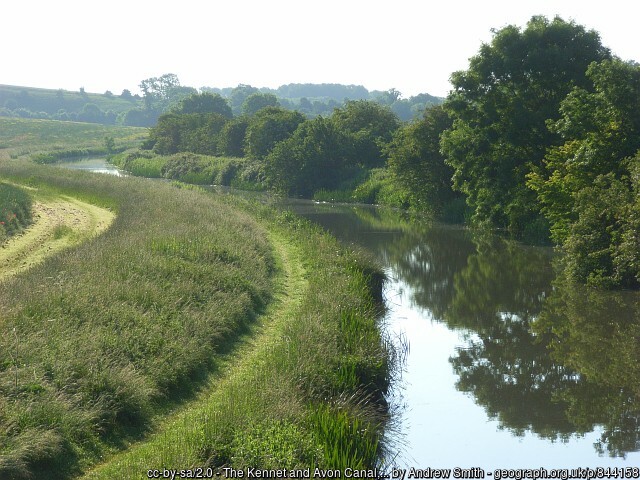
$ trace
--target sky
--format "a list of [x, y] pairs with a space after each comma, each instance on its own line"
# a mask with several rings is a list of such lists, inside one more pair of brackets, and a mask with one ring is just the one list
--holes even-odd
[[177, 74], [182, 85], [193, 87], [233, 87], [239, 84], [273, 88], [290, 83], [334, 83], [362, 85], [371, 90], [398, 89], [405, 99], [420, 92], [445, 97], [450, 89], [449, 77], [452, 72], [467, 69], [469, 58], [477, 53], [482, 43], [491, 42], [491, 30], [510, 25], [524, 27], [532, 15], [559, 16], [599, 32], [603, 44], [624, 60], [640, 60], [640, 44], [637, 23], [640, 7], [633, 1], [609, 0], [605, 2], [564, 0], [466, 0], [429, 2], [425, 0], [213, 0], [166, 2], [155, 0], [7, 0], [0, 4], [0, 84], [72, 90], [102, 93], [108, 90], [118, 95], [124, 88], [138, 94], [141, 80], [169, 73]]

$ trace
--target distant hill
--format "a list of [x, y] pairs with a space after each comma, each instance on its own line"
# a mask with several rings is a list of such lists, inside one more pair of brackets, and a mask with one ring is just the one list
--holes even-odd
[[119, 96], [108, 91], [103, 94], [93, 93], [87, 93], [82, 90], [75, 91], [48, 89], [18, 86], [0, 85], [0, 115], [28, 118], [37, 118], [84, 121], [93, 123], [118, 124], [118, 116], [122, 116], [135, 107], [140, 109], [143, 105], [141, 97], [132, 95], [126, 90]]
[[[127, 89], [117, 95], [108, 91], [104, 93], [88, 93], [83, 90], [73, 91], [58, 89], [46, 89], [20, 86], [0, 85], [0, 116], [86, 122], [115, 125], [152, 126], [161, 112], [151, 112], [146, 109], [144, 98], [137, 95], [132, 95]], [[346, 100], [370, 100], [389, 106], [401, 120], [407, 121], [420, 116], [425, 108], [442, 103], [444, 99], [424, 93], [406, 99], [400, 98], [401, 93], [393, 89], [386, 91], [370, 91], [360, 85], [324, 84], [299, 84], [291, 83], [274, 89], [253, 87], [248, 85], [227, 88], [203, 87], [199, 91], [207, 91], [220, 94], [228, 100], [235, 114], [239, 114], [242, 101], [253, 92], [269, 93], [275, 95], [283, 108], [300, 111], [309, 117], [320, 115], [329, 115], [334, 109], [343, 105]]]

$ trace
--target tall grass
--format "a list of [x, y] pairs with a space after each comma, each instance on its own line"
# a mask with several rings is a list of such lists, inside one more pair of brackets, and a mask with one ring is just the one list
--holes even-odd
[[[392, 349], [379, 330], [382, 275], [362, 254], [342, 248], [336, 240], [292, 214], [235, 198], [138, 179], [92, 175], [47, 167], [0, 165], [0, 174], [38, 188], [46, 188], [116, 209], [118, 218], [104, 235], [51, 259], [35, 269], [0, 286], [0, 478], [69, 478], [155, 429], [156, 435], [91, 473], [91, 478], [145, 478], [147, 468], [221, 467], [226, 465], [277, 468], [374, 466], [378, 463], [385, 421], [384, 393], [391, 380]], [[159, 427], [159, 414], [195, 395], [200, 399]]]
[[256, 189], [255, 185], [241, 178], [241, 172], [248, 161], [240, 158], [224, 157], [216, 157], [190, 153], [178, 153], [173, 155], [163, 156], [144, 150], [133, 150], [112, 157], [110, 162], [133, 175], [155, 178], [164, 178], [197, 185], [210, 185], [214, 184], [228, 186], [242, 183], [253, 185], [252, 189]]
[[[253, 204], [245, 207], [266, 226], [277, 253], [279, 275], [276, 299], [262, 318], [264, 326], [254, 332], [251, 344], [244, 346], [225, 365], [222, 376], [212, 381], [208, 391], [186, 411], [174, 417], [155, 435], [87, 475], [90, 479], [143, 478], [149, 465], [159, 468], [186, 468], [197, 466], [217, 470], [224, 466], [290, 469], [320, 467], [337, 469], [379, 466], [386, 416], [385, 402], [382, 396], [390, 381], [393, 351], [379, 329], [381, 275], [361, 254], [343, 249], [335, 240], [289, 212], [279, 213]], [[224, 197], [236, 206], [238, 199]]]
[[31, 223], [32, 217], [32, 200], [26, 191], [15, 186], [0, 182], [0, 245], [5, 241], [7, 237], [12, 235], [19, 231]]
[[118, 179], [51, 168], [1, 164], [0, 176], [103, 204], [117, 210], [117, 218], [109, 230], [101, 236], [47, 260], [39, 266], [0, 285], [0, 478], [65, 478], [96, 461], [110, 449], [150, 428], [153, 417], [181, 397], [190, 395], [208, 372], [216, 368], [219, 357], [250, 324], [271, 295], [274, 261], [263, 229], [247, 214], [202, 193], [138, 179]]

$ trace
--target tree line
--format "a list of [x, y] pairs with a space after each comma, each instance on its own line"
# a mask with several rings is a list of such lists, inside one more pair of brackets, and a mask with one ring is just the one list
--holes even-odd
[[320, 192], [344, 193], [343, 198], [393, 204], [442, 217], [464, 217], [472, 226], [503, 230], [514, 238], [531, 243], [553, 242], [566, 252], [566, 266], [571, 278], [590, 285], [637, 288], [640, 284], [640, 65], [619, 59], [603, 46], [597, 32], [563, 19], [534, 16], [523, 29], [512, 25], [495, 31], [491, 42], [482, 45], [465, 70], [451, 74], [452, 89], [443, 104], [429, 107], [419, 119], [403, 123], [388, 105], [363, 99], [349, 101], [326, 116], [309, 117], [282, 107], [273, 94], [258, 92], [245, 94], [239, 117], [234, 115], [234, 106], [218, 93], [197, 93], [185, 99], [169, 113], [160, 116], [146, 146], [163, 155], [182, 152], [243, 157], [255, 180], [284, 194], [318, 198]]
[[107, 90], [104, 94], [88, 93], [82, 87], [77, 91], [54, 90], [0, 85], [0, 116], [85, 122], [115, 125], [150, 127], [155, 125], [159, 116], [173, 109], [185, 98], [196, 93], [217, 93], [230, 104], [234, 117], [246, 114], [245, 100], [252, 99], [247, 109], [254, 111], [265, 103], [300, 112], [310, 118], [320, 115], [326, 115], [350, 100], [368, 99], [389, 106], [402, 120], [410, 120], [422, 114], [425, 108], [441, 103], [442, 99], [425, 93], [408, 98], [401, 98], [401, 93], [394, 89], [383, 91], [369, 91], [363, 86], [335, 84], [287, 84], [276, 89], [260, 88], [242, 84], [228, 88], [203, 87], [199, 90], [181, 85], [179, 78], [174, 74], [165, 74], [159, 77], [152, 77], [141, 81], [139, 87], [142, 94], [133, 94], [125, 88], [119, 96]]

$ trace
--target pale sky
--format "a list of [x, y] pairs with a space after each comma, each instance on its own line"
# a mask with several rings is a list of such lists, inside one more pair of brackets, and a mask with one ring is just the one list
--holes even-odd
[[469, 57], [477, 53], [481, 43], [491, 41], [491, 29], [511, 24], [523, 27], [532, 15], [541, 14], [551, 18], [557, 15], [599, 32], [603, 43], [622, 59], [640, 61], [639, 18], [640, 8], [635, 1], [608, 0], [603, 2], [564, 0], [468, 0], [431, 2], [415, 0], [370, 1], [350, 0], [182, 0], [178, 1], [146, 0], [4, 0], [0, 6], [0, 84], [73, 90], [102, 93], [107, 90], [119, 95], [125, 87], [135, 93], [141, 80], [174, 72], [185, 87], [232, 87], [241, 83], [274, 88], [286, 83], [337, 83], [363, 85], [370, 90], [398, 89], [406, 97], [422, 92], [444, 97], [450, 89], [449, 76], [453, 71], [467, 69]]

